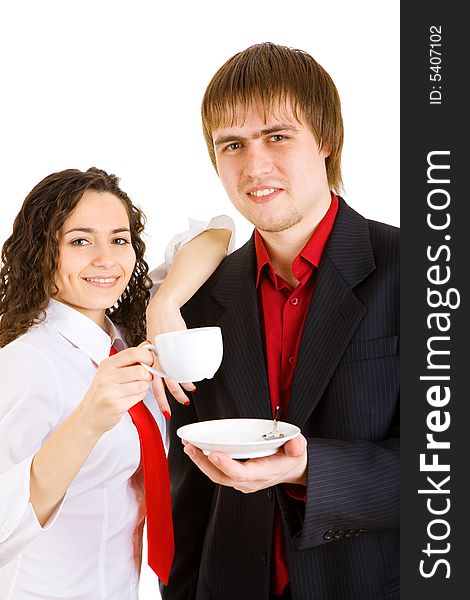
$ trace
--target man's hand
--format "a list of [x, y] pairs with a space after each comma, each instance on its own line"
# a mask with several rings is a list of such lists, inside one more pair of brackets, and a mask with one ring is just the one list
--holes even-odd
[[252, 493], [282, 483], [306, 485], [307, 447], [305, 436], [300, 435], [289, 441], [274, 455], [267, 457], [251, 459], [245, 462], [238, 461], [221, 452], [214, 452], [207, 456], [194, 446], [183, 440], [184, 451], [199, 468], [203, 472], [215, 483], [231, 487], [244, 493]]

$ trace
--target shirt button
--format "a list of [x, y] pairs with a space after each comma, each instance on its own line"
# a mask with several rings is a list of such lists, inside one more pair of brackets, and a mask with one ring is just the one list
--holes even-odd
[[289, 357], [288, 361], [290, 365], [293, 365], [295, 361], [295, 359], [292, 355], [291, 357]]
[[290, 301], [291, 305], [296, 306], [299, 302], [299, 301], [297, 297], [294, 297], [290, 299]]

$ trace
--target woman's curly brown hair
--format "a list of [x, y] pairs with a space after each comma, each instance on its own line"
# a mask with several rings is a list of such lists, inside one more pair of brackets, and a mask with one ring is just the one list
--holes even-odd
[[124, 328], [127, 343], [135, 346], [145, 339], [145, 310], [150, 294], [151, 281], [148, 275], [148, 266], [144, 259], [145, 245], [140, 236], [144, 229], [145, 217], [142, 211], [133, 205], [132, 200], [119, 188], [119, 178], [93, 167], [84, 172], [76, 169], [70, 169], [51, 174], [36, 185], [26, 198], [14, 222], [12, 235], [4, 243], [2, 251], [2, 267], [0, 273], [0, 347], [4, 346], [26, 332], [34, 324], [44, 319], [49, 301], [58, 291], [54, 281], [59, 257], [57, 234], [86, 191], [110, 192], [122, 201], [126, 208], [130, 222], [131, 242], [136, 254], [136, 262], [133, 274], [125, 291], [117, 303], [106, 311], [116, 325]]

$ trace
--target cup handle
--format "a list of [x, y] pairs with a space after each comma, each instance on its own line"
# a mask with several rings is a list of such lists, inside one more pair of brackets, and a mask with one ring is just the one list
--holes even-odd
[[[140, 363], [144, 368], [153, 374], [157, 375], [163, 378], [168, 378], [169, 376], [165, 373], [162, 371], [157, 370], [143, 363]], [[147, 344], [140, 347], [144, 348], [149, 349], [153, 351], [157, 356], [158, 358], [158, 353], [156, 347], [151, 344]]]

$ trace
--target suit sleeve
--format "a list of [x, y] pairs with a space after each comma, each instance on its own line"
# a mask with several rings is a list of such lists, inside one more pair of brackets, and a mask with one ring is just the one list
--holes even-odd
[[300, 502], [291, 498], [284, 492], [280, 490], [280, 501], [287, 526], [292, 536], [298, 536], [299, 550], [346, 538], [365, 534], [369, 531], [399, 527], [400, 483], [398, 421], [391, 430], [390, 437], [379, 443], [367, 441], [349, 441], [334, 439], [308, 438], [308, 452], [306, 502]]

